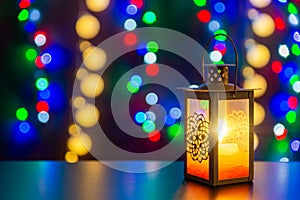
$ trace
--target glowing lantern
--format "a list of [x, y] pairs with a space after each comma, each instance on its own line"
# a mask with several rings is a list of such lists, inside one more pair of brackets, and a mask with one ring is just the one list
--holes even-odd
[[[233, 45], [235, 52], [235, 64], [204, 64], [204, 53], [202, 59], [203, 71], [206, 75], [201, 85], [197, 88], [185, 88], [185, 120], [185, 136], [186, 150], [184, 170], [185, 177], [193, 180], [215, 186], [234, 183], [252, 181], [253, 177], [254, 152], [253, 129], [254, 89], [245, 89], [237, 87], [237, 73], [238, 57], [236, 48], [233, 41], [228, 35], [222, 34], [215, 34], [207, 43], [205, 49], [207, 49], [210, 42], [217, 36], [222, 35], [227, 37]], [[228, 67], [235, 67], [235, 84], [228, 83]]]

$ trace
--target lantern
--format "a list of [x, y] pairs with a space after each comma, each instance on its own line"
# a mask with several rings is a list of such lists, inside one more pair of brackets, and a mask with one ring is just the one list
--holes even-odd
[[[222, 64], [218, 65], [210, 64], [204, 64], [204, 53], [202, 59], [203, 71], [207, 76], [198, 88], [184, 88], [185, 98], [185, 141], [186, 147], [184, 171], [186, 178], [215, 186], [234, 183], [252, 181], [253, 179], [253, 167], [254, 161], [253, 154], [253, 119], [254, 89], [242, 89], [237, 86], [237, 78], [238, 56], [236, 47], [233, 41], [228, 35], [220, 34], [216, 34], [207, 42], [205, 50], [214, 38], [221, 35], [228, 38], [234, 47], [235, 55], [235, 64]], [[235, 84], [228, 83], [228, 75], [229, 67], [235, 67]]]

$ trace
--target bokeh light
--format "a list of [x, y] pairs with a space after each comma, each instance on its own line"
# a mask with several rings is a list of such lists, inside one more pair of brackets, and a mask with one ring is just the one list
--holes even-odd
[[41, 62], [45, 65], [49, 64], [52, 60], [52, 58], [51, 54], [47, 53], [43, 53], [41, 57]]
[[273, 18], [269, 15], [265, 13], [263, 13], [259, 15], [259, 17], [252, 21], [252, 29], [255, 34], [260, 37], [268, 37], [272, 35], [274, 33], [275, 29], [275, 24]]
[[157, 94], [156, 94], [152, 92], [150, 93], [148, 93], [145, 98], [145, 101], [148, 102], [146, 103], [150, 105], [154, 105], [158, 102], [158, 98]]
[[92, 141], [90, 137], [90, 136], [85, 133], [81, 132], [79, 136], [72, 136], [68, 139], [67, 144], [68, 149], [73, 152], [80, 156], [86, 155], [88, 153], [92, 146]]
[[297, 118], [297, 113], [294, 111], [289, 111], [288, 113], [287, 111], [286, 118], [287, 122], [290, 124], [295, 123]]
[[36, 45], [40, 47], [41, 46], [43, 46], [46, 42], [46, 36], [44, 32], [38, 31], [40, 32], [37, 32], [34, 36], [34, 41]]
[[18, 16], [19, 21], [22, 21], [20, 22], [25, 21], [28, 19], [29, 15], [29, 13], [27, 9], [22, 9]]
[[254, 102], [254, 126], [256, 126], [262, 124], [266, 116], [266, 113], [264, 107], [260, 104], [256, 102]]
[[223, 13], [225, 10], [225, 5], [221, 2], [217, 2], [214, 6], [215, 11], [218, 13]]
[[73, 99], [73, 106], [77, 109], [81, 109], [85, 106], [86, 102], [86, 101], [82, 96], [78, 96], [74, 98]]
[[273, 130], [275, 137], [279, 140], [285, 139], [287, 134], [287, 130], [283, 124], [279, 123], [277, 123], [273, 128]]
[[249, 1], [254, 7], [259, 8], [263, 8], [268, 6], [268, 4], [269, 6], [272, 0], [249, 0]]
[[35, 85], [37, 89], [42, 91], [48, 88], [48, 79], [46, 78], [38, 78], [36, 81]]
[[148, 111], [144, 114], [146, 115], [146, 120], [150, 120], [154, 122], [156, 120], [156, 116], [154, 112], [150, 111]]
[[146, 116], [144, 112], [137, 112], [135, 115], [135, 121], [140, 124], [144, 123], [146, 120]]
[[133, 4], [131, 4], [127, 6], [126, 11], [129, 15], [135, 15], [137, 12], [137, 6]]
[[93, 38], [99, 33], [100, 29], [100, 23], [97, 18], [92, 15], [88, 14], [84, 14], [76, 21], [75, 28], [76, 32], [81, 38], [86, 39], [91, 39]]
[[202, 7], [206, 5], [206, 0], [193, 0], [193, 1], [195, 4], [196, 5], [200, 7]]
[[248, 79], [252, 78], [255, 74], [255, 70], [251, 67], [249, 66], [247, 66], [243, 68], [242, 73], [244, 77], [244, 78]]
[[78, 123], [80, 125], [83, 127], [87, 127], [87, 128], [95, 126], [98, 122], [100, 115], [99, 110], [94, 105], [90, 104], [86, 104], [84, 107], [75, 111], [75, 116], [74, 114], [75, 119]]
[[146, 73], [148, 76], [152, 76], [153, 77], [158, 75], [159, 71], [159, 66], [156, 64], [148, 64], [146, 67]]
[[107, 58], [107, 56], [104, 50], [98, 47], [87, 47], [83, 52], [83, 63], [86, 68], [92, 71], [97, 71], [101, 69], [105, 66]]
[[20, 108], [18, 108], [16, 112], [16, 118], [21, 121], [25, 121], [26, 120], [28, 116], [28, 112], [26, 108], [22, 107]]
[[124, 23], [124, 29], [128, 31], [130, 31], [134, 30], [137, 26], [136, 21], [133, 19], [127, 19]]
[[290, 54], [289, 48], [288, 48], [286, 44], [280, 44], [278, 48], [278, 51], [279, 55], [283, 57], [284, 58], [288, 57]]
[[182, 114], [181, 109], [177, 108], [178, 107], [174, 107], [170, 109], [170, 116], [174, 119], [179, 119], [180, 118]]
[[151, 132], [148, 134], [148, 139], [152, 142], [158, 142], [159, 141], [161, 137], [161, 133], [159, 131], [155, 130]]
[[35, 49], [31, 48], [26, 51], [26, 56], [27, 60], [32, 61], [36, 59], [37, 55], [37, 51]]
[[28, 122], [21, 122], [19, 125], [19, 131], [22, 133], [28, 133], [30, 130], [30, 126]]
[[266, 93], [268, 85], [266, 79], [261, 75], [256, 73], [253, 77], [246, 79], [243, 84], [243, 87], [248, 89], [259, 88], [259, 90], [255, 90], [254, 93], [254, 97], [256, 98], [260, 97]]
[[211, 21], [210, 21], [208, 26], [210, 31], [214, 32], [218, 30], [219, 28], [220, 30], [220, 23], [218, 21], [214, 20], [213, 20]]
[[146, 45], [147, 50], [150, 52], [157, 52], [158, 50], [158, 44], [154, 41], [149, 41]]
[[218, 62], [222, 60], [222, 53], [220, 51], [216, 50], [214, 52], [213, 50], [210, 54], [210, 58], [212, 62]]
[[156, 62], [157, 61], [157, 57], [155, 53], [151, 52], [149, 52], [145, 54], [144, 58], [144, 62], [147, 64], [152, 64]]
[[275, 27], [277, 30], [284, 30], [285, 28], [285, 23], [283, 19], [279, 17], [277, 17], [274, 19]]
[[143, 123], [142, 128], [146, 133], [150, 133], [154, 131], [156, 128], [156, 124], [151, 120], [147, 120]]
[[167, 132], [169, 137], [172, 138], [176, 137], [177, 134], [182, 134], [183, 129], [182, 128], [179, 124], [175, 124], [171, 125], [169, 128], [168, 126]]
[[298, 31], [295, 31], [293, 35], [293, 39], [297, 42], [300, 42], [300, 35]]
[[80, 83], [80, 89], [83, 94], [87, 97], [92, 98], [94, 98], [100, 95], [102, 92], [104, 88], [104, 82], [103, 78], [99, 75], [95, 73], [90, 73], [84, 77]]
[[272, 70], [274, 73], [279, 74], [282, 70], [282, 63], [279, 61], [273, 61], [271, 66]]
[[79, 125], [74, 123], [73, 123], [69, 126], [68, 130], [69, 134], [73, 136], [78, 136], [78, 135], [81, 131], [81, 129]]
[[166, 115], [165, 118], [165, 123], [168, 127], [169, 126], [173, 125], [176, 121], [174, 118], [169, 115]]
[[103, 11], [109, 6], [110, 0], [86, 0], [86, 4], [88, 9], [94, 12], [99, 12]]
[[260, 44], [256, 44], [246, 52], [246, 59], [248, 63], [252, 66], [256, 68], [261, 68], [265, 67], [268, 63], [270, 59], [271, 55], [269, 48], [264, 45]]
[[42, 111], [38, 113], [37, 118], [39, 122], [43, 123], [47, 123], [48, 122], [50, 117], [48, 112], [44, 111]]
[[47, 102], [45, 101], [39, 101], [36, 105], [36, 110], [39, 112], [44, 111], [48, 112], [49, 110], [49, 106]]
[[156, 15], [155, 13], [151, 11], [146, 11], [148, 12], [145, 12], [142, 19], [144, 23], [148, 24], [152, 24], [156, 22], [157, 18], [156, 20]]
[[70, 163], [74, 163], [78, 162], [79, 159], [77, 154], [75, 152], [69, 151], [67, 153], [66, 151], [65, 158], [66, 162]]
[[201, 10], [197, 13], [197, 17], [200, 22], [207, 23], [211, 20], [211, 13], [207, 10]]
[[293, 152], [297, 152], [299, 149], [300, 145], [300, 141], [298, 140], [294, 140], [292, 141], [290, 147], [291, 145], [291, 149]]
[[138, 8], [141, 9], [142, 8], [144, 4], [143, 0], [130, 0], [130, 3], [134, 5]]
[[296, 81], [293, 85], [293, 89], [296, 93], [300, 93], [300, 81]]
[[39, 20], [41, 15], [39, 10], [37, 9], [32, 9], [30, 12], [29, 18], [30, 20], [35, 22]]
[[299, 23], [298, 17], [296, 15], [292, 14], [290, 14], [288, 18], [288, 20], [290, 24], [290, 25], [295, 26], [297, 26]]
[[125, 45], [130, 46], [131, 46], [136, 44], [138, 40], [137, 36], [133, 33], [127, 33], [124, 37], [124, 41]]

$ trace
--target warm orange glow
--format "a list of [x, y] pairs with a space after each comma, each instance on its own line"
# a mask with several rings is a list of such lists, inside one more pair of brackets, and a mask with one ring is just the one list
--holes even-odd
[[193, 161], [190, 155], [187, 155], [187, 172], [188, 174], [208, 180], [209, 180], [209, 158], [206, 160], [202, 160], [201, 163], [197, 160]]

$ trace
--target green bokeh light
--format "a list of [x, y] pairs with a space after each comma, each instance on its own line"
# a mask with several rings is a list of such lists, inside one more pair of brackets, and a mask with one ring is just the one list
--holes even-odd
[[297, 56], [299, 56], [300, 54], [300, 50], [298, 44], [293, 44], [291, 48], [292, 53]]
[[200, 7], [202, 7], [206, 5], [206, 0], [194, 0], [195, 5], [196, 5]]
[[36, 59], [37, 55], [37, 51], [34, 49], [31, 48], [26, 51], [26, 56], [27, 60], [32, 61]]
[[146, 47], [149, 52], [154, 52], [154, 53], [158, 51], [158, 45], [155, 41], [151, 41], [147, 43]]
[[26, 21], [28, 19], [29, 15], [29, 14], [28, 10], [24, 9], [22, 10], [21, 11], [18, 16], [19, 21]]
[[287, 152], [289, 147], [289, 146], [288, 142], [284, 140], [285, 141], [278, 141], [279, 143], [277, 147], [279, 152], [279, 153], [283, 154]]
[[150, 120], [147, 120], [143, 123], [142, 128], [146, 133], [150, 133], [154, 131], [156, 127], [155, 123], [154, 122]]
[[296, 120], [297, 115], [295, 111], [289, 111], [286, 115], [286, 120], [289, 122], [287, 123], [291, 123], [290, 124], [295, 122]]
[[155, 13], [151, 11], [147, 11], [143, 16], [142, 20], [143, 20], [144, 23], [149, 24], [154, 24], [152, 23], [156, 22], [156, 17]]
[[38, 78], [36, 81], [35, 85], [38, 90], [43, 91], [43, 90], [47, 89], [48, 85], [48, 80], [45, 78]]
[[[224, 34], [227, 35], [227, 32], [225, 30], [221, 29], [220, 29], [216, 31], [215, 30], [214, 35], [220, 34]], [[225, 41], [226, 40], [226, 36], [216, 36], [215, 39], [219, 41]]]
[[289, 80], [290, 84], [293, 85], [294, 85], [295, 82], [299, 81], [299, 76], [297, 75], [292, 75], [290, 79]]
[[297, 8], [294, 4], [290, 2], [288, 5], [288, 12], [291, 14], [298, 14], [298, 12]]
[[127, 90], [131, 93], [133, 94], [138, 92], [139, 90], [139, 84], [135, 81], [129, 81], [127, 84]]
[[18, 109], [17, 108], [16, 115], [17, 119], [21, 121], [25, 121], [27, 119], [28, 115], [28, 111], [23, 107]]
[[175, 124], [171, 126], [167, 129], [167, 132], [170, 138], [174, 138], [177, 134], [181, 134], [183, 130], [181, 126], [179, 124]]

